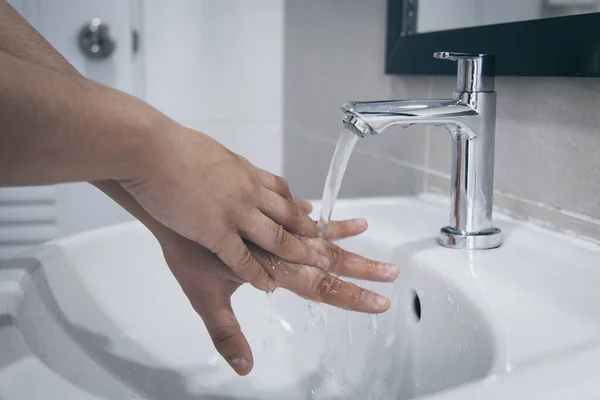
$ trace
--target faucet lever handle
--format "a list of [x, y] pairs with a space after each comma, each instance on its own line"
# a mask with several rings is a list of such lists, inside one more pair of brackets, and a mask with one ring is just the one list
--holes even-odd
[[438, 59], [456, 61], [458, 62], [457, 79], [457, 91], [461, 93], [478, 92], [487, 92], [494, 91], [495, 61], [493, 55], [483, 54], [456, 53], [450, 52], [436, 52], [433, 56]]

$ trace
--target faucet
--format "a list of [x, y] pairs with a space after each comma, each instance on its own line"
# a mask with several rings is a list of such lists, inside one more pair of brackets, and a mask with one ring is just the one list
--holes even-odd
[[381, 134], [388, 127], [398, 125], [406, 127], [418, 124], [429, 124], [446, 127], [452, 138], [451, 203], [448, 226], [441, 228], [439, 241], [442, 246], [461, 249], [489, 249], [499, 247], [503, 241], [500, 229], [492, 226], [494, 147], [495, 137], [496, 93], [494, 89], [494, 59], [492, 55], [437, 52], [433, 56], [438, 59], [458, 61], [457, 88], [452, 99], [436, 100], [413, 100], [358, 102], [349, 102], [342, 106], [344, 125], [361, 137]]

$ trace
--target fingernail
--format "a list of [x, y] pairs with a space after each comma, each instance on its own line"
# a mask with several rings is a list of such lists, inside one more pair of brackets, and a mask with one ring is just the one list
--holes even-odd
[[248, 368], [249, 364], [247, 360], [244, 358], [235, 358], [230, 361], [230, 363], [233, 368], [237, 373], [241, 374], [246, 372]]
[[398, 275], [399, 271], [399, 267], [393, 264], [385, 264], [381, 266], [381, 267], [385, 275], [391, 277], [395, 277]]
[[274, 292], [277, 287], [277, 285], [275, 281], [271, 279], [270, 278], [267, 284], [267, 292], [270, 293]]
[[366, 219], [362, 218], [357, 218], [353, 220], [353, 223], [358, 226], [358, 227], [363, 228], [367, 226], [367, 222]]
[[376, 304], [381, 308], [386, 308], [389, 304], [389, 300], [385, 297], [380, 295], [376, 295], [375, 300]]
[[328, 258], [321, 254], [319, 254], [318, 259], [318, 266], [328, 271], [330, 267], [330, 261]]

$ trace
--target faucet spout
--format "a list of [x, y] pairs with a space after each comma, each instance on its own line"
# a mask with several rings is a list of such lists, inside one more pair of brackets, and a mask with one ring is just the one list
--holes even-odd
[[349, 102], [342, 106], [344, 124], [358, 135], [363, 137], [382, 134], [389, 126], [410, 126], [420, 124], [444, 126], [452, 135], [451, 206], [448, 225], [440, 230], [440, 243], [446, 247], [468, 249], [488, 249], [500, 246], [502, 239], [501, 231], [492, 226], [494, 150], [495, 138], [496, 94], [491, 73], [493, 60], [485, 55], [471, 55], [448, 53], [437, 53], [438, 58], [459, 60], [459, 71], [457, 91], [451, 99], [437, 100], [411, 100], [360, 102]]
[[379, 101], [371, 102], [351, 102], [344, 104], [341, 108], [344, 113], [343, 122], [354, 127], [358, 134], [362, 137], [381, 133], [387, 128], [394, 125], [409, 126], [416, 124], [451, 125], [458, 127], [470, 136], [474, 135], [464, 117], [479, 115], [478, 111], [472, 106], [458, 99], [438, 100], [422, 100]]

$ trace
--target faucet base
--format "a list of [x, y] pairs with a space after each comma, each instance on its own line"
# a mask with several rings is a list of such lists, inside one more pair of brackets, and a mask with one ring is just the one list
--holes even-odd
[[448, 225], [440, 230], [439, 241], [441, 245], [448, 248], [476, 250], [491, 249], [499, 247], [502, 243], [502, 234], [500, 229], [496, 228], [491, 228], [484, 231], [473, 233], [466, 233], [458, 231]]

